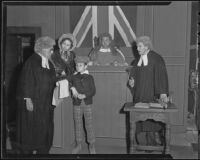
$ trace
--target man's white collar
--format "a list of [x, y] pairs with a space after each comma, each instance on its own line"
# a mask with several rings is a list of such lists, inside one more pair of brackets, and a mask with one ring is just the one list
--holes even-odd
[[49, 67], [48, 59], [42, 55], [38, 53], [39, 57], [40, 55], [42, 59], [42, 64], [41, 64], [43, 68], [51, 69]]
[[138, 62], [137, 66], [141, 66], [141, 65], [143, 61], [143, 65], [146, 66], [148, 65], [148, 59], [147, 54], [150, 52], [148, 52], [145, 54], [140, 56], [139, 62]]

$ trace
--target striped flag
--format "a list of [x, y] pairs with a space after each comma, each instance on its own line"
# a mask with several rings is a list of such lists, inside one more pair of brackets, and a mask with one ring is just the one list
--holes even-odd
[[136, 37], [135, 32], [136, 28], [135, 24], [136, 20], [136, 7], [132, 6], [121, 6], [123, 7], [117, 6], [70, 6], [70, 10], [71, 15], [70, 16], [71, 30], [74, 36], [76, 37], [77, 41], [77, 47], [81, 47], [94, 46], [94, 40], [95, 36], [99, 36], [102, 33], [106, 33], [104, 32], [110, 33], [113, 38], [118, 45], [121, 46], [131, 47], [132, 42], [135, 41]]

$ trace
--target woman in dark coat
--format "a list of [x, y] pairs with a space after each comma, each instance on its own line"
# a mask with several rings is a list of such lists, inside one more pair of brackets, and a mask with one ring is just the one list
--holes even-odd
[[56, 70], [56, 73], [58, 77], [67, 77], [67, 78], [72, 75], [75, 71], [75, 64], [74, 60], [76, 56], [74, 52], [73, 51], [76, 46], [76, 40], [74, 36], [72, 34], [68, 33], [69, 34], [62, 34], [59, 39], [58, 42], [59, 50], [57, 50], [53, 53], [51, 57], [51, 61], [52, 61]]
[[19, 81], [18, 96], [17, 94], [18, 104], [17, 129], [17, 143], [19, 147], [23, 154], [31, 154], [36, 151], [38, 155], [39, 154], [47, 154], [52, 146], [54, 126], [53, 118], [54, 112], [54, 106], [52, 106], [52, 100], [54, 85], [55, 87], [56, 77], [55, 70], [53, 64], [48, 60], [53, 52], [53, 46], [55, 45], [55, 41], [49, 37], [40, 37], [36, 42], [34, 48], [35, 53], [27, 60], [23, 68]]

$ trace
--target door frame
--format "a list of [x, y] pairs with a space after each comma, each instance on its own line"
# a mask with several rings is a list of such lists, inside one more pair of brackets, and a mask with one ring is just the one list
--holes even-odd
[[41, 27], [24, 27], [12, 26], [8, 26], [6, 29], [6, 33], [9, 34], [35, 34], [35, 37], [36, 39], [40, 37], [41, 35]]

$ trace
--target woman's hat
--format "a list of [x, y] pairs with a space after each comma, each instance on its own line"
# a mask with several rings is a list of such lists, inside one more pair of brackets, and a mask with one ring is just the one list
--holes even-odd
[[76, 39], [73, 34], [69, 33], [65, 34], [62, 34], [59, 39], [58, 41], [58, 45], [60, 49], [61, 47], [61, 43], [66, 39], [70, 39], [72, 42], [72, 46], [70, 50], [71, 51], [75, 48], [77, 44]]

